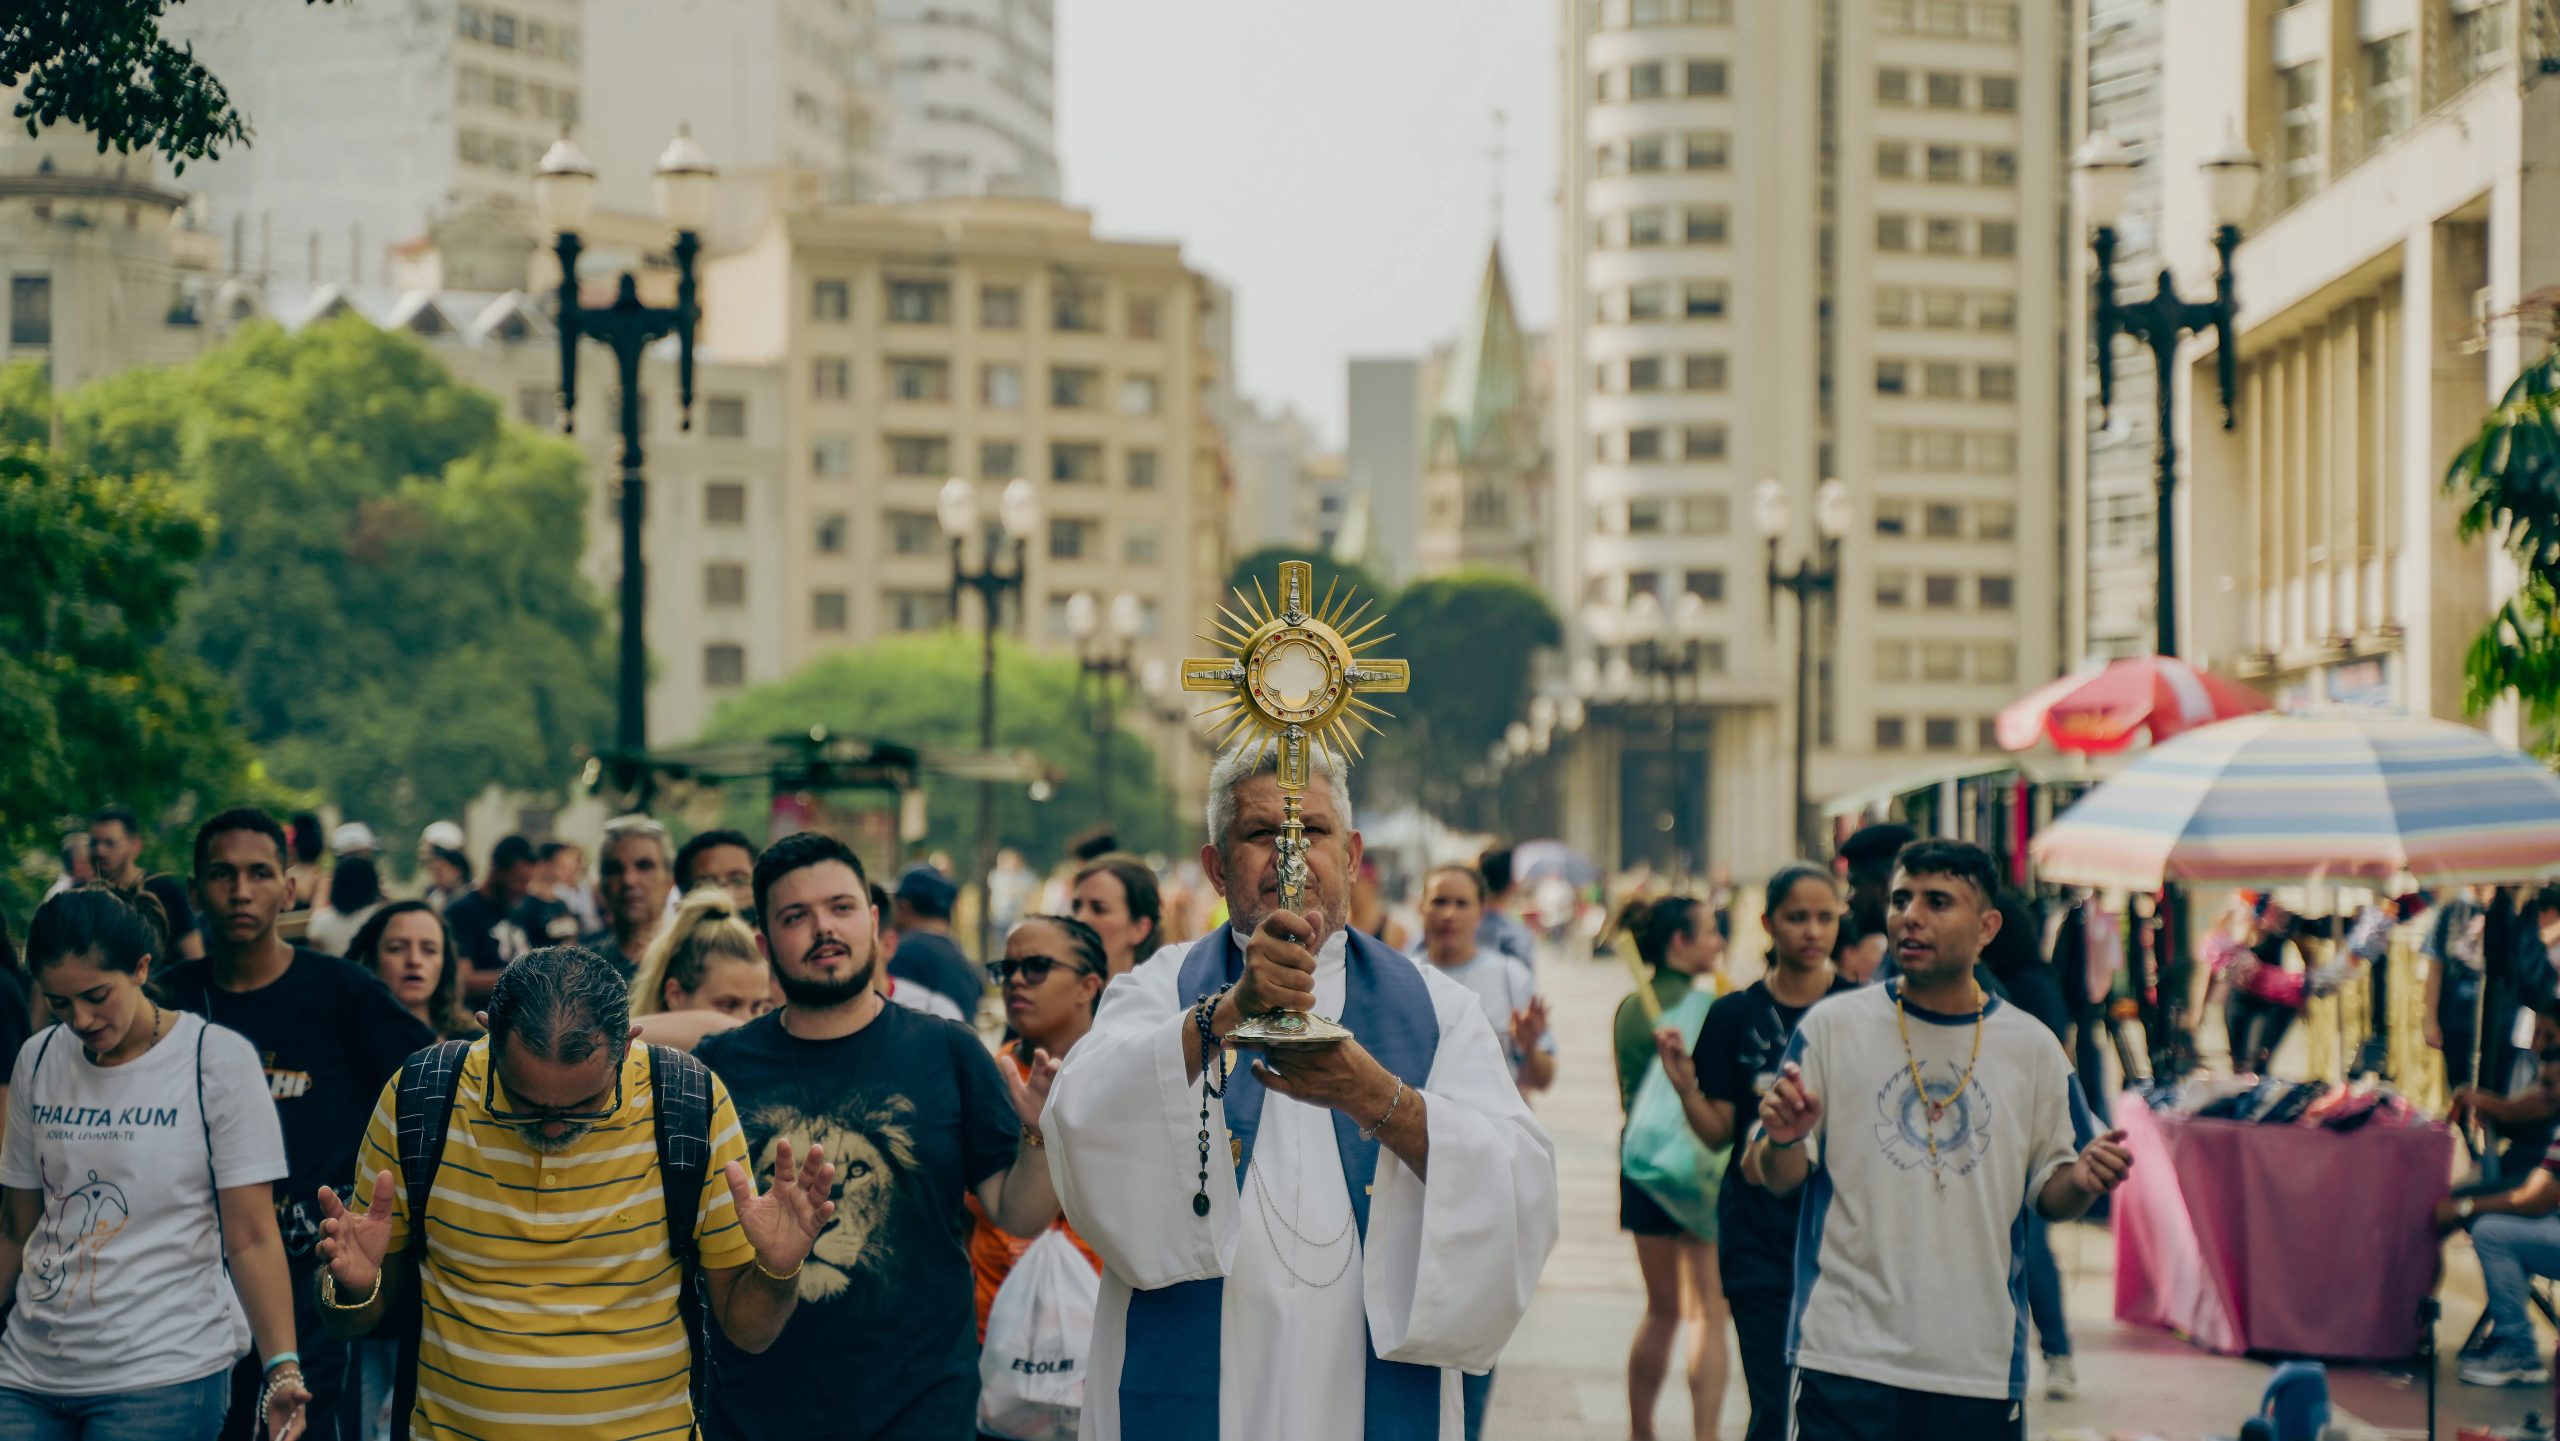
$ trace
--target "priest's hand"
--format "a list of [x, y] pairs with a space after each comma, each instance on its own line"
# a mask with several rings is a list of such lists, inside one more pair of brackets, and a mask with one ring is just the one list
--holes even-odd
[[1322, 912], [1293, 913], [1277, 910], [1258, 927], [1247, 943], [1242, 976], [1221, 1004], [1213, 1023], [1221, 1037], [1248, 1019], [1281, 1010], [1310, 1011], [1316, 1004], [1315, 984], [1316, 958], [1312, 948], [1322, 931]]
[[1343, 1112], [1364, 1127], [1371, 1125], [1391, 1105], [1399, 1081], [1354, 1039], [1331, 1045], [1291, 1048], [1284, 1052], [1270, 1053], [1252, 1064], [1255, 1076], [1272, 1092], [1312, 1105]]
[[801, 1265], [835, 1211], [832, 1195], [837, 1169], [825, 1159], [822, 1146], [812, 1145], [804, 1162], [796, 1160], [788, 1139], [775, 1141], [773, 1185], [759, 1196], [744, 1167], [733, 1161], [724, 1168], [741, 1229], [762, 1267], [769, 1273], [789, 1274]]

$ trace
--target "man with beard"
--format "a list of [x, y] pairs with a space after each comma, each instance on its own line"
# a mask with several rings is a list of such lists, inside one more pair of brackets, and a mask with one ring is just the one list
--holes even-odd
[[[397, 1312], [412, 1322], [394, 1434], [593, 1441], [695, 1434], [687, 1306], [703, 1304], [737, 1349], [768, 1346], [793, 1313], [812, 1243], [833, 1218], [836, 1169], [819, 1149], [781, 1145], [762, 1193], [748, 1177], [746, 1150], [728, 1092], [689, 1057], [633, 1042], [628, 989], [609, 959], [583, 946], [536, 949], [507, 966], [479, 1019], [488, 1035], [463, 1047], [449, 1070], [407, 1069], [381, 1091], [363, 1142], [367, 1184], [345, 1205], [324, 1189], [322, 1311], [333, 1332], [362, 1336]], [[422, 1177], [403, 1153], [440, 1116], [445, 1128]], [[683, 1160], [700, 1183], [673, 1190]]]
[[[288, 1175], [275, 1189], [276, 1209], [293, 1285], [302, 1371], [311, 1393], [308, 1434], [323, 1441], [360, 1436], [345, 1344], [324, 1334], [314, 1293], [322, 1188], [349, 1184], [369, 1107], [406, 1056], [436, 1039], [371, 973], [339, 958], [293, 945], [276, 932], [293, 892], [284, 828], [263, 811], [243, 807], [214, 816], [196, 832], [194, 873], [211, 955], [159, 975], [174, 1005], [245, 1036], [260, 1054], [285, 1141]], [[225, 1437], [246, 1441], [263, 1417], [257, 1401], [262, 1378], [253, 1359], [236, 1369]]]
[[[1279, 909], [1279, 847], [1284, 814], [1275, 747], [1246, 745], [1222, 755], [1211, 774], [1202, 867], [1233, 913], [1217, 934], [1164, 952], [1111, 984], [1096, 1026], [1068, 1057], [1048, 1112], [1053, 1167], [1069, 1220], [1106, 1263], [1086, 1384], [1085, 1441], [1288, 1441], [1308, 1437], [1457, 1437], [1463, 1428], [1461, 1374], [1487, 1374], [1525, 1310], [1559, 1229], [1554, 1146], [1526, 1106], [1476, 993], [1349, 926], [1350, 893], [1365, 848], [1352, 826], [1348, 766], [1325, 755], [1303, 794], [1308, 912]], [[1245, 1019], [1285, 1008], [1338, 1017], [1356, 1039], [1275, 1053], [1228, 1074], [1221, 1044]]]
[[1039, 1121], [1056, 1062], [1039, 1053], [1026, 1083], [1005, 1076], [969, 1029], [889, 1002], [876, 983], [881, 962], [870, 886], [856, 854], [833, 837], [807, 832], [776, 842], [757, 862], [752, 883], [762, 942], [788, 1003], [780, 1010], [701, 1042], [697, 1053], [735, 1095], [758, 1168], [804, 1139], [823, 1142], [844, 1164], [837, 1212], [797, 1283], [800, 1308], [772, 1346], [757, 1356], [714, 1338], [719, 1393], [707, 1421], [713, 1441], [798, 1441], [817, 1435], [849, 1441], [950, 1441], [971, 1435], [979, 1386], [973, 1289], [962, 1204], [971, 1195], [1003, 1232], [1035, 1237], [1058, 1217]]

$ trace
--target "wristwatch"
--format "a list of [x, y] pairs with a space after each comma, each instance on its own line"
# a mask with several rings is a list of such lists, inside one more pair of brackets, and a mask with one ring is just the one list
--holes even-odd
[[2475, 1198], [2465, 1197], [2457, 1201], [2455, 1207], [2455, 1214], [2460, 1219], [2467, 1220], [2473, 1218], [2476, 1209]]

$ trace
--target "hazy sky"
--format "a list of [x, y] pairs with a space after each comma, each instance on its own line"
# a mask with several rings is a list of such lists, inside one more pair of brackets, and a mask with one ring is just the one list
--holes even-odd
[[1238, 371], [1247, 394], [1300, 409], [1336, 444], [1344, 435], [1345, 363], [1355, 356], [1417, 354], [1456, 332], [1471, 301], [1491, 234], [1493, 112], [1506, 112], [1502, 241], [1523, 324], [1543, 328], [1554, 316], [1555, 8], [1551, 0], [1059, 0], [1058, 131], [1067, 200], [1091, 208], [1104, 235], [1181, 241], [1188, 263], [1230, 284], [1238, 294]]

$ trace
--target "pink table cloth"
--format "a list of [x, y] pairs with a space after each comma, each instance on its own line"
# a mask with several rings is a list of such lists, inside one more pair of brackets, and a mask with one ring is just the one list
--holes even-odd
[[2420, 1343], [2419, 1306], [2437, 1282], [2440, 1246], [2432, 1221], [2433, 1204], [2448, 1193], [2455, 1137], [2442, 1127], [2371, 1124], [2352, 1133], [2155, 1114], [2128, 1093], [2116, 1113], [2136, 1163], [2112, 1210], [2117, 1253], [2115, 1314], [2118, 1320], [2176, 1330], [2203, 1349], [2223, 1354], [2262, 1352], [2342, 1360], [2391, 1360], [2415, 1355]]

